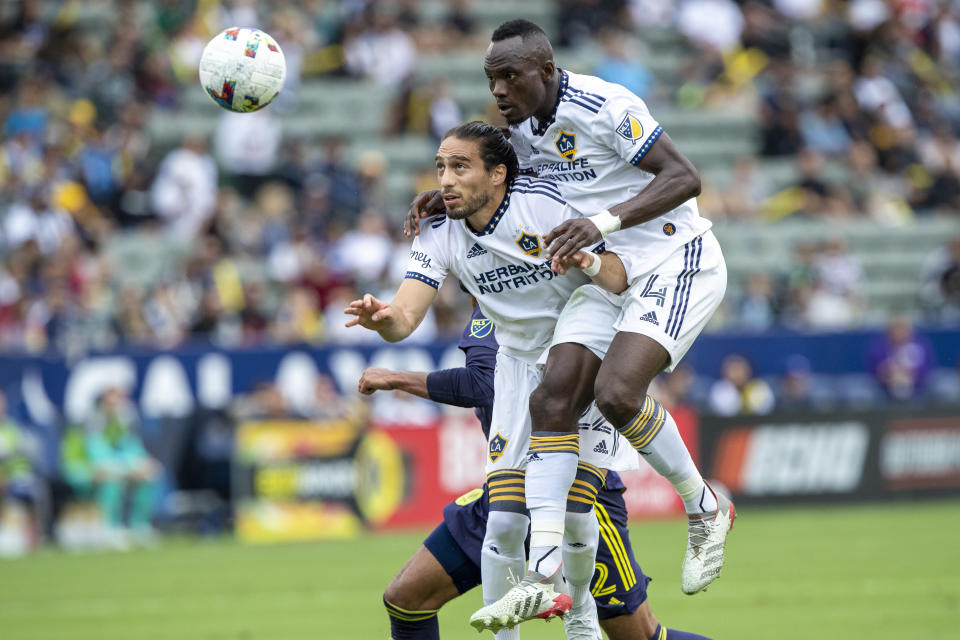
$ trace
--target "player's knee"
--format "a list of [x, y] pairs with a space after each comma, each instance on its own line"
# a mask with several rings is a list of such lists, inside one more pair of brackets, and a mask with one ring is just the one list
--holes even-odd
[[544, 385], [540, 385], [532, 393], [529, 400], [529, 407], [533, 431], [559, 431], [565, 425], [575, 425], [579, 414], [576, 410], [575, 401], [571, 394], [552, 389]]
[[645, 637], [650, 638], [658, 630], [659, 622], [652, 611], [647, 600], [634, 612], [638, 625]]
[[524, 515], [511, 512], [499, 511], [490, 511], [488, 518], [484, 541], [484, 551], [494, 546], [500, 555], [517, 555], [522, 554], [529, 524], [529, 518]]
[[393, 579], [387, 587], [383, 596], [385, 602], [404, 610], [411, 611], [421, 611], [427, 609], [426, 595], [421, 589], [413, 588], [414, 585], [408, 584], [402, 573]]
[[647, 387], [633, 381], [610, 377], [603, 379], [598, 378], [595, 388], [596, 403], [599, 409], [606, 419], [617, 427], [627, 424], [639, 412], [645, 398]]

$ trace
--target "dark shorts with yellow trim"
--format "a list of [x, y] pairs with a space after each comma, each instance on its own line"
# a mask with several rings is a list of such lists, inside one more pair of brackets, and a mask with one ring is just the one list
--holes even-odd
[[[597, 603], [599, 619], [605, 619], [631, 614], [647, 599], [647, 586], [650, 580], [642, 571], [634, 557], [627, 530], [627, 510], [620, 490], [604, 489], [599, 492], [595, 509], [600, 525], [600, 538], [596, 561], [597, 566], [591, 588]], [[425, 539], [424, 544], [452, 578], [461, 594], [480, 584], [481, 551], [488, 511], [488, 502], [485, 490], [476, 489], [444, 507], [444, 521]]]

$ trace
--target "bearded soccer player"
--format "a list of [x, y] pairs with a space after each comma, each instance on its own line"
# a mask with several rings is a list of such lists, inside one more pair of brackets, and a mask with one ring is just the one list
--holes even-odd
[[[518, 154], [522, 171], [554, 182], [567, 201], [587, 217], [566, 220], [544, 237], [548, 254], [562, 263], [578, 249], [606, 238], [608, 250], [618, 253], [627, 271], [630, 288], [619, 298], [589, 284], [575, 292], [558, 323], [542, 383], [531, 397], [532, 447], [542, 432], [555, 436], [575, 429], [578, 413], [594, 398], [603, 413], [659, 473], [669, 480], [682, 499], [688, 516], [688, 541], [682, 569], [682, 590], [690, 595], [704, 589], [721, 572], [726, 537], [736, 513], [730, 501], [707, 486], [689, 455], [670, 414], [646, 392], [655, 375], [675, 368], [723, 298], [726, 285], [726, 266], [709, 221], [699, 216], [695, 198], [699, 191], [699, 175], [650, 114], [644, 102], [624, 88], [597, 78], [570, 73], [555, 67], [549, 39], [537, 25], [521, 19], [504, 23], [494, 33], [484, 61], [492, 95], [510, 127], [510, 140]], [[540, 467], [529, 467], [526, 478], [527, 493], [536, 492], [543, 507], [531, 507], [530, 572], [518, 591], [496, 606], [478, 611], [471, 620], [482, 627], [507, 615], [515, 600], [533, 594], [559, 569], [550, 551], [564, 535], [555, 514], [569, 486], [540, 478]], [[435, 197], [430, 206], [422, 196], [416, 204], [428, 214], [437, 210]], [[552, 514], [541, 518], [536, 509]]]
[[[487, 486], [471, 491], [447, 505], [443, 511], [443, 520], [428, 536], [389, 584], [384, 595], [384, 603], [390, 619], [391, 640], [439, 640], [438, 612], [441, 606], [481, 584], [481, 550], [489, 507]], [[617, 472], [608, 472], [597, 495], [595, 513], [602, 533], [596, 555], [596, 569], [591, 586], [599, 616], [599, 624], [611, 640], [708, 640], [702, 636], [663, 627], [652, 612], [647, 591], [649, 580], [635, 560], [627, 529], [627, 511], [623, 496], [624, 488]], [[494, 391], [494, 369], [498, 347], [491, 322], [476, 308], [460, 339], [459, 347], [465, 353], [465, 366], [428, 373], [369, 368], [363, 372], [358, 384], [359, 392], [368, 395], [384, 390], [398, 390], [445, 404], [474, 408], [484, 434], [489, 439]], [[594, 624], [571, 625], [574, 611], [564, 617], [568, 640], [597, 640], [602, 634]]]
[[[524, 478], [529, 448], [532, 458], [549, 470], [558, 458], [573, 458], [573, 477], [566, 480], [569, 492], [558, 513], [566, 531], [568, 544], [552, 553], [564, 557], [572, 599], [561, 582], [544, 586], [540, 594], [519, 606], [518, 615], [524, 619], [562, 615], [574, 605], [577, 612], [570, 622], [590, 621], [596, 614], [588, 587], [593, 573], [599, 523], [591, 512], [606, 469], [615, 471], [636, 467], [637, 455], [593, 408], [585, 420], [598, 427], [542, 438], [535, 449], [530, 442], [529, 395], [542, 379], [538, 360], [549, 345], [559, 313], [573, 291], [590, 280], [584, 273], [612, 291], [622, 291], [627, 284], [624, 270], [616, 255], [579, 252], [572, 263], [586, 268], [557, 276], [543, 258], [541, 238], [561, 220], [580, 215], [567, 206], [552, 182], [517, 176], [517, 155], [499, 129], [476, 121], [453, 128], [445, 135], [436, 155], [437, 172], [447, 217], [423, 223], [411, 250], [406, 277], [390, 304], [368, 295], [349, 304], [344, 313], [355, 316], [346, 326], [358, 325], [376, 331], [389, 342], [403, 340], [418, 326], [446, 276], [453, 273], [496, 327], [499, 344], [496, 363], [494, 397], [487, 469], [490, 502], [481, 558], [484, 603], [493, 604], [509, 590], [509, 575], [523, 575], [530, 498], [525, 497]], [[507, 619], [486, 627], [496, 631], [515, 625], [517, 620]], [[498, 640], [516, 638], [516, 631], [502, 630]]]

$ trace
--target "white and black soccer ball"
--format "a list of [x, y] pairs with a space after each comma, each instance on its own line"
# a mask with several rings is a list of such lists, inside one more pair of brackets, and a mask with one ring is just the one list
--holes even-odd
[[268, 34], [257, 29], [234, 27], [225, 30], [213, 38], [204, 48], [199, 65], [199, 76], [201, 84], [207, 94], [221, 107], [236, 112], [254, 112], [264, 107], [275, 99], [283, 87], [286, 71], [284, 55], [276, 41]]

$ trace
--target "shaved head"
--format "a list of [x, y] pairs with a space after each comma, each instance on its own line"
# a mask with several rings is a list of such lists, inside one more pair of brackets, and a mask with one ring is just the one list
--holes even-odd
[[536, 24], [527, 20], [518, 19], [505, 22], [496, 29], [490, 39], [494, 43], [515, 38], [520, 38], [520, 50], [515, 52], [520, 56], [539, 66], [549, 61], [553, 61], [553, 50], [547, 34]]
[[558, 99], [559, 73], [554, 62], [552, 46], [545, 32], [538, 25], [526, 20], [512, 20], [502, 24], [494, 31], [484, 59], [484, 69], [489, 83], [489, 87], [501, 114], [510, 125], [517, 124], [532, 116], [548, 117]]

